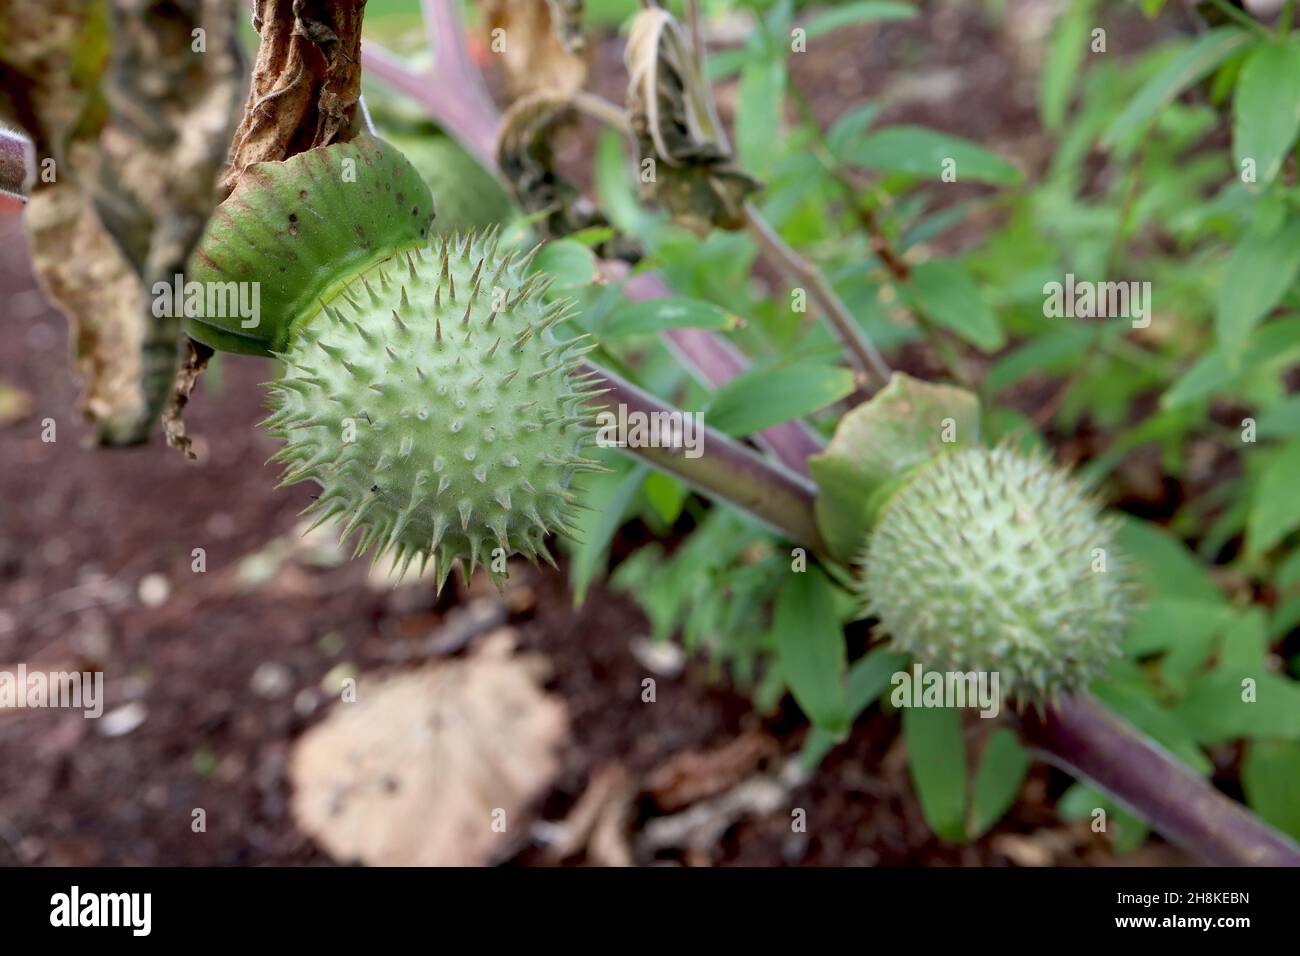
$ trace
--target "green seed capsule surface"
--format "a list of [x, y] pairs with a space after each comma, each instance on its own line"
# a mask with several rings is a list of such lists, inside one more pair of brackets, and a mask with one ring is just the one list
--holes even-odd
[[1003, 691], [1016, 698], [1038, 703], [1064, 691], [1081, 689], [1119, 655], [1129, 609], [1131, 588], [1114, 543], [1115, 527], [1069, 475], [1044, 460], [1004, 447], [943, 453], [920, 467], [885, 505], [862, 558], [862, 592], [867, 612], [878, 617], [895, 648], [912, 654], [928, 668], [947, 671], [998, 671]]
[[433, 557], [440, 588], [453, 562], [463, 560], [469, 573], [481, 561], [500, 578], [504, 556], [550, 559], [544, 539], [548, 532], [565, 530], [573, 517], [569, 489], [576, 473], [592, 466], [580, 454], [591, 432], [584, 388], [573, 381], [578, 342], [556, 343], [550, 329], [563, 317], [563, 304], [544, 304], [542, 276], [526, 277], [522, 261], [497, 251], [495, 240], [465, 237], [441, 240], [432, 248], [406, 251], [364, 270], [296, 331], [285, 354], [286, 377], [272, 387], [274, 411], [267, 424], [287, 444], [276, 457], [287, 464], [286, 482], [314, 479], [323, 488], [311, 511], [342, 522], [344, 536], [356, 535], [358, 550], [392, 551], [403, 566]]

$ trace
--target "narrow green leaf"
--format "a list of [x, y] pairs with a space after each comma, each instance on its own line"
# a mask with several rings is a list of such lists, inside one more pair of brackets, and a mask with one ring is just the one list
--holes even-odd
[[1252, 330], [1279, 302], [1295, 281], [1300, 267], [1300, 220], [1277, 233], [1265, 234], [1257, 231], [1249, 233], [1239, 242], [1227, 262], [1216, 300], [1216, 332], [1230, 358], [1241, 355]]
[[853, 145], [865, 132], [879, 114], [881, 107], [877, 104], [868, 102], [860, 105], [840, 115], [831, 126], [826, 137], [827, 146], [836, 158], [843, 160]]
[[1220, 26], [1205, 33], [1177, 56], [1144, 86], [1106, 131], [1102, 141], [1103, 148], [1111, 148], [1121, 139], [1143, 125], [1166, 105], [1191, 86], [1199, 81], [1235, 51], [1251, 41], [1251, 35], [1237, 26]]
[[1090, 31], [1095, 22], [1094, 0], [1076, 0], [1075, 4], [1058, 20], [1053, 29], [1044, 62], [1039, 94], [1039, 112], [1044, 126], [1051, 132], [1057, 132], [1063, 123], [1081, 64], [1088, 45]]
[[1030, 755], [1019, 743], [1014, 731], [1004, 727], [996, 730], [989, 737], [979, 764], [971, 800], [970, 820], [967, 830], [970, 839], [978, 838], [997, 822], [1015, 801], [1032, 761]]
[[1233, 151], [1238, 176], [1242, 176], [1248, 162], [1254, 166], [1254, 180], [1246, 180], [1253, 190], [1261, 190], [1275, 179], [1300, 130], [1300, 49], [1294, 41], [1261, 44], [1252, 51], [1242, 67], [1234, 98]]
[[836, 614], [831, 584], [820, 570], [814, 566], [803, 572], [792, 574], [778, 594], [775, 605], [773, 625], [773, 640], [779, 668], [797, 703], [814, 724], [837, 736], [846, 734], [849, 724], [847, 698], [843, 679], [846, 665], [843, 633]]
[[735, 126], [738, 156], [746, 171], [757, 178], [764, 179], [769, 175], [772, 159], [781, 143], [779, 132], [782, 120], [786, 76], [785, 63], [779, 60], [749, 62], [742, 70], [739, 87], [739, 107]]
[[813, 38], [849, 26], [871, 22], [907, 20], [916, 16], [916, 9], [908, 4], [881, 0], [862, 0], [836, 6], [813, 18], [805, 28], [807, 38]]
[[1149, 595], [1159, 595], [1220, 604], [1225, 599], [1202, 564], [1183, 542], [1162, 527], [1131, 516], [1125, 516], [1122, 521], [1119, 539], [1122, 550], [1131, 560], [1131, 566]]
[[554, 276], [556, 280], [555, 287], [561, 289], [571, 289], [592, 284], [597, 275], [596, 263], [593, 253], [586, 245], [571, 239], [561, 239], [547, 243], [538, 253], [531, 271], [544, 273]]
[[914, 267], [906, 285], [907, 290], [918, 308], [935, 321], [985, 351], [995, 351], [1004, 344], [1005, 339], [997, 317], [984, 299], [981, 290], [961, 265], [950, 260], [930, 260]]
[[720, 307], [704, 301], [679, 297], [630, 303], [616, 307], [598, 331], [602, 341], [656, 335], [666, 330], [677, 328], [697, 328], [713, 330], [725, 330], [737, 324], [735, 317]]
[[842, 367], [808, 363], [750, 371], [734, 378], [716, 393], [705, 414], [708, 424], [730, 435], [745, 436], [779, 423], [806, 415], [851, 394], [854, 387], [852, 371]]
[[1247, 524], [1247, 552], [1253, 555], [1263, 554], [1300, 526], [1300, 439], [1292, 441], [1273, 453], [1264, 467], [1252, 499]]
[[1242, 769], [1242, 782], [1248, 804], [1263, 819], [1295, 838], [1300, 840], [1300, 743], [1293, 741], [1260, 740], [1251, 744], [1247, 750]]
[[570, 579], [576, 603], [582, 602], [592, 581], [603, 572], [610, 542], [622, 523], [624, 515], [650, 470], [644, 465], [629, 466], [620, 463], [625, 460], [611, 457], [608, 463], [618, 469], [613, 473], [602, 473], [592, 476], [585, 482], [587, 489], [585, 500], [592, 510], [582, 511], [574, 523], [576, 534], [582, 541], [569, 544], [574, 557], [570, 567]]
[[918, 126], [898, 125], [881, 129], [862, 138], [846, 149], [845, 161], [865, 168], [910, 175], [924, 178], [960, 182], [975, 181], [1009, 186], [1019, 181], [1020, 173], [1015, 166], [1000, 156], [970, 141]]
[[902, 710], [902, 729], [907, 752], [911, 777], [925, 818], [936, 834], [950, 842], [961, 843], [967, 840], [965, 821], [967, 782], [967, 761], [959, 710], [955, 708], [935, 708], [913, 707]]
[[[881, 696], [890, 685], [893, 675], [906, 667], [908, 656], [892, 652], [884, 647], [877, 647], [858, 660], [850, 667], [846, 680], [846, 696], [850, 723]], [[807, 735], [800, 753], [800, 761], [805, 770], [813, 770], [838, 741], [835, 735], [820, 727], [814, 726]]]

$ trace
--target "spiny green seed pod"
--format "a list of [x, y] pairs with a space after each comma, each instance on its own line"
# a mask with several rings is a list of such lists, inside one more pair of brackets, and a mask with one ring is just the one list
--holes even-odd
[[1130, 586], [1114, 549], [1114, 526], [1068, 474], [1042, 459], [1003, 446], [943, 453], [920, 466], [884, 505], [862, 560], [862, 593], [868, 613], [878, 617], [896, 649], [911, 653], [926, 667], [947, 671], [998, 671], [1004, 692], [1033, 704], [1084, 686], [1118, 656], [1128, 614]]
[[[286, 375], [271, 385], [272, 414], [265, 423], [286, 444], [273, 459], [287, 463], [284, 484], [313, 479], [323, 490], [308, 512], [341, 523], [344, 538], [357, 535], [357, 552], [393, 553], [402, 574], [417, 558], [421, 568], [432, 556], [440, 590], [454, 562], [462, 561], [468, 576], [482, 560], [500, 584], [506, 556], [552, 561], [544, 540], [548, 532], [568, 532], [577, 504], [570, 487], [576, 473], [599, 468], [581, 453], [593, 430], [583, 403], [594, 394], [580, 368], [581, 338], [557, 342], [552, 330], [568, 315], [565, 302], [546, 303], [547, 277], [528, 273], [529, 259], [500, 250], [497, 235], [442, 237], [427, 246], [428, 192], [397, 150], [363, 138], [258, 167], [226, 203], [201, 248], [195, 272], [207, 282], [240, 275], [271, 276], [272, 311], [251, 332], [229, 317], [191, 319], [190, 334], [217, 347], [249, 352], [254, 344], [285, 362]], [[339, 178], [345, 167], [357, 174], [352, 182]]]

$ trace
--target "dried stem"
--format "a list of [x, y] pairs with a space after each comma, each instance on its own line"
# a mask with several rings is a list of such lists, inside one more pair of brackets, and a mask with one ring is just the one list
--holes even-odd
[[863, 332], [852, 315], [819, 269], [786, 244], [752, 204], [747, 202], [744, 207], [746, 222], [762, 253], [792, 281], [807, 287], [823, 315], [836, 333], [850, 356], [861, 371], [875, 376], [882, 385], [890, 379], [892, 371], [879, 352]]

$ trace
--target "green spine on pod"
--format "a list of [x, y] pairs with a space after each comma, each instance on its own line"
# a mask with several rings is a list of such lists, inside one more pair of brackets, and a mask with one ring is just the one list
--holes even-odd
[[434, 561], [439, 590], [457, 560], [470, 575], [480, 561], [500, 584], [509, 555], [552, 561], [544, 539], [549, 532], [567, 532], [578, 504], [571, 487], [575, 474], [599, 468], [582, 454], [594, 431], [585, 404], [594, 394], [580, 367], [582, 337], [558, 342], [552, 330], [567, 316], [568, 302], [545, 302], [549, 277], [528, 273], [529, 259], [500, 249], [498, 235], [428, 238], [432, 207], [427, 187], [396, 148], [367, 137], [253, 168], [225, 204], [197, 253], [191, 278], [203, 282], [262, 281], [260, 322], [247, 331], [237, 317], [190, 320], [191, 335], [218, 349], [276, 355], [285, 363], [285, 376], [270, 385], [272, 413], [265, 423], [286, 444], [272, 459], [287, 463], [284, 484], [313, 479], [323, 490], [308, 510], [321, 522], [336, 519], [346, 536], [357, 535], [357, 552], [393, 553], [402, 573], [414, 562]]
[[1038, 457], [1002, 446], [942, 453], [916, 469], [884, 505], [860, 563], [865, 610], [880, 621], [896, 649], [913, 654], [924, 666], [944, 671], [998, 671], [1004, 692], [1016, 699], [1039, 704], [1060, 693], [1081, 689], [1119, 655], [1130, 606], [1131, 584], [1115, 546], [1115, 526], [1067, 472]]

